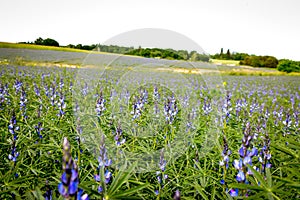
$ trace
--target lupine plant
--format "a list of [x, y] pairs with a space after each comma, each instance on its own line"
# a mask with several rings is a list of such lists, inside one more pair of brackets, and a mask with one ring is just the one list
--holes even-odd
[[[299, 152], [300, 146], [299, 129], [300, 91], [298, 76], [276, 76], [272, 77], [246, 76], [221, 76], [222, 81], [226, 83], [224, 93], [217, 90], [223, 85], [214, 82], [213, 75], [207, 77], [206, 81], [200, 80], [198, 74], [184, 74], [191, 87], [182, 84], [177, 73], [157, 72], [157, 82], [152, 76], [140, 74], [121, 81], [119, 74], [127, 70], [127, 66], [135, 66], [130, 59], [118, 63], [122, 68], [120, 72], [113, 67], [107, 70], [108, 76], [94, 77], [91, 73], [89, 81], [76, 79], [77, 69], [53, 67], [29, 67], [5, 65], [0, 67], [0, 199], [123, 199], [226, 199], [230, 198], [275, 199], [299, 199], [299, 165], [300, 161]], [[212, 89], [206, 86], [207, 81], [216, 87]], [[171, 93], [167, 88], [169, 83], [174, 88]]]

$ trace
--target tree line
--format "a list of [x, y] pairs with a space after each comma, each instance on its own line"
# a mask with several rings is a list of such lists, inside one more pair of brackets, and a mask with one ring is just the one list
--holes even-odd
[[[300, 61], [294, 61], [286, 59], [279, 60], [273, 56], [259, 56], [252, 54], [233, 52], [232, 54], [228, 48], [225, 54], [222, 47], [220, 53], [215, 54], [213, 55], [201, 54], [196, 51], [189, 52], [186, 50], [162, 49], [160, 48], [142, 48], [126, 47], [114, 45], [107, 45], [95, 44], [89, 45], [75, 44], [70, 44], [64, 47], [77, 49], [88, 50], [95, 50], [103, 52], [140, 56], [150, 58], [174, 59], [179, 60], [200, 61], [209, 62], [210, 58], [216, 59], [227, 60], [234, 60], [239, 61], [239, 65], [247, 65], [255, 67], [277, 68], [279, 71], [290, 72], [300, 72]], [[19, 42], [21, 43], [34, 44], [38, 45], [53, 46], [60, 46], [56, 40], [49, 38], [44, 39], [40, 37], [33, 42]]]
[[221, 50], [219, 54], [212, 55], [211, 58], [225, 60], [235, 60], [239, 61], [240, 65], [247, 65], [255, 67], [259, 67], [276, 68], [279, 62], [278, 59], [273, 56], [261, 56], [253, 55], [255, 54], [250, 55], [246, 53], [238, 53], [236, 52], [232, 53], [231, 54], [229, 48], [226, 53], [223, 53], [223, 48], [221, 48]]

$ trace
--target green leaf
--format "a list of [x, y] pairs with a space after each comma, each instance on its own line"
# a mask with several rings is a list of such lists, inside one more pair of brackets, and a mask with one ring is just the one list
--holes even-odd
[[109, 197], [111, 198], [122, 198], [130, 196], [137, 193], [141, 190], [144, 189], [144, 188], [149, 186], [149, 183], [147, 183], [133, 188], [131, 189], [125, 190], [127, 191], [123, 191], [120, 193], [115, 194], [111, 196]]
[[135, 167], [135, 164], [131, 166], [128, 170], [128, 171], [125, 172], [123, 171], [125, 167], [124, 168], [119, 170], [116, 176], [113, 180], [113, 181], [110, 186], [108, 190], [108, 195], [111, 196], [116, 192], [117, 192], [120, 187], [126, 182], [127, 182], [131, 174]]
[[255, 178], [260, 182], [261, 186], [263, 186], [265, 189], [268, 188], [266, 182], [264, 180], [263, 176], [252, 167], [251, 165], [247, 164], [247, 167], [249, 167]]
[[197, 191], [198, 193], [199, 191], [199, 193], [202, 197], [203, 199], [208, 200], [209, 198], [208, 197], [204, 192], [205, 190], [197, 183], [194, 184], [194, 185]]
[[247, 184], [239, 183], [232, 183], [234, 184], [230, 184], [229, 187], [232, 188], [245, 189], [254, 190], [261, 191], [265, 191], [262, 187], [258, 186], [251, 185]]
[[285, 147], [283, 147], [279, 145], [273, 145], [271, 146], [278, 150], [295, 158], [299, 158], [298, 154], [295, 153], [291, 150]]

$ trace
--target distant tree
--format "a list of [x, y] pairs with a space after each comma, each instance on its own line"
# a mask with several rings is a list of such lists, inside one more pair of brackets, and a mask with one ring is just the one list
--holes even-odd
[[277, 68], [279, 71], [288, 72], [286, 73], [295, 72], [300, 72], [300, 62], [290, 60], [286, 59], [282, 59], [284, 60], [280, 60], [278, 66], [277, 64]]
[[34, 44], [39, 45], [43, 45], [43, 41], [45, 41], [40, 37], [38, 38], [34, 41]]
[[220, 55], [219, 54], [219, 59], [222, 59], [224, 57], [223, 52], [223, 48], [221, 48]]
[[59, 43], [55, 40], [50, 38], [46, 38], [48, 39], [43, 40], [43, 45], [48, 46], [55, 46], [59, 47]]
[[189, 56], [188, 51], [184, 50], [179, 50], [178, 53], [178, 55], [184, 59], [184, 60], [188, 60], [189, 58]]
[[226, 57], [225, 58], [229, 60], [230, 58], [231, 60], [231, 56], [229, 48], [226, 53]]
[[275, 57], [271, 56], [266, 56], [266, 58], [264, 62], [264, 67], [271, 68], [276, 68], [279, 62], [278, 61]]
[[40, 37], [38, 38], [34, 41], [34, 44], [38, 45], [53, 46], [57, 46], [58, 48], [59, 44], [59, 43], [53, 39], [49, 38], [45, 39], [43, 39]]
[[78, 44], [74, 47], [77, 49], [82, 49], [82, 44]]

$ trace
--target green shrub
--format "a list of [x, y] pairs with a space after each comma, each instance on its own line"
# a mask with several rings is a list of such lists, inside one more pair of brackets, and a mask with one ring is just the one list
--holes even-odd
[[286, 59], [282, 59], [284, 60], [280, 60], [279, 65], [278, 63], [277, 68], [279, 71], [288, 72], [286, 73], [295, 72], [300, 72], [300, 62], [290, 60]]

